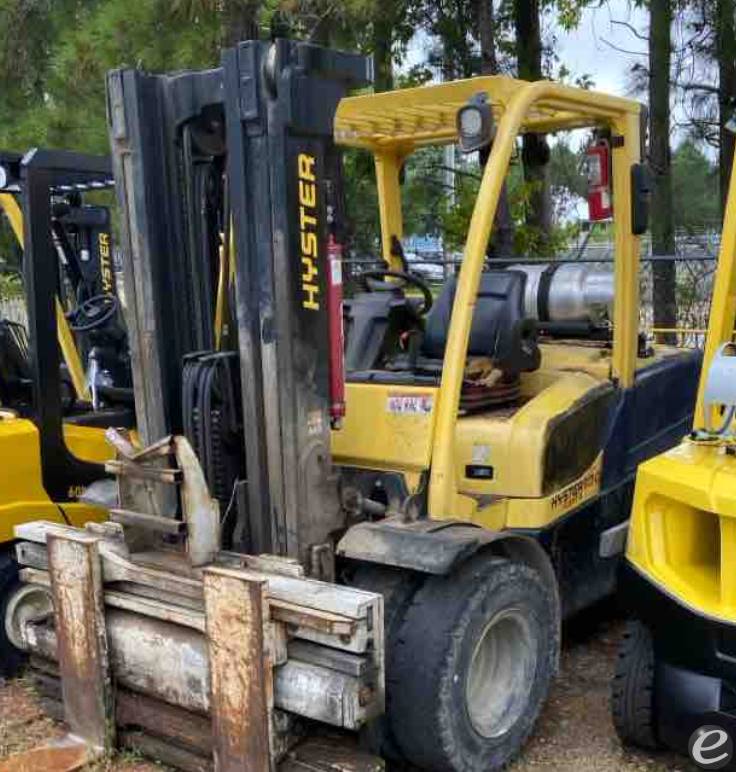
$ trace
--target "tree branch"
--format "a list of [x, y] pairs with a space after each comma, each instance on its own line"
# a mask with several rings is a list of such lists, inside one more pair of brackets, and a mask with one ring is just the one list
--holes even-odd
[[612, 43], [608, 40], [606, 38], [600, 37], [601, 42], [607, 45], [612, 49], [627, 55], [634, 56], [648, 57], [648, 52], [640, 52], [628, 50], [620, 47]]
[[633, 25], [628, 22], [620, 20], [610, 19], [610, 23], [613, 25], [618, 25], [623, 27], [633, 34], [637, 38], [648, 43], [649, 41], [648, 36], [643, 34], [636, 29]]

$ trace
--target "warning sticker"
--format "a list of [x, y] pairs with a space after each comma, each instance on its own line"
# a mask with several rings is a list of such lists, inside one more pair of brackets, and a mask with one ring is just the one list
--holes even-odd
[[433, 407], [433, 395], [429, 394], [389, 394], [387, 404], [387, 412], [396, 415], [427, 415], [431, 414]]
[[489, 445], [485, 444], [474, 444], [472, 448], [472, 463], [477, 465], [480, 464], [486, 464], [490, 463], [491, 449]]

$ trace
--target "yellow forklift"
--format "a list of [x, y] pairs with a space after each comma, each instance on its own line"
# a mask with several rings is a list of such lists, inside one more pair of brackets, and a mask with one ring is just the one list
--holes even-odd
[[[118, 319], [113, 276], [109, 209], [83, 203], [82, 195], [112, 186], [110, 160], [54, 151], [31, 151], [25, 158], [15, 153], [0, 153], [0, 211], [5, 217], [23, 253], [23, 277], [30, 329], [9, 320], [0, 320], [0, 498], [0, 607], [4, 616], [6, 598], [17, 585], [17, 565], [15, 561], [14, 528], [19, 524], [39, 519], [79, 526], [106, 517], [104, 509], [78, 499], [87, 486], [98, 477], [98, 465], [113, 454], [103, 436], [106, 426], [133, 425], [132, 390], [126, 386], [127, 360], [124, 331]], [[0, 673], [7, 675], [19, 665], [19, 656], [3, 624], [0, 628]], [[66, 301], [63, 281], [68, 285], [73, 299]], [[96, 378], [91, 365], [98, 364]]]
[[[642, 464], [638, 471], [621, 591], [626, 608], [636, 617], [625, 631], [613, 683], [613, 716], [617, 731], [623, 742], [647, 748], [668, 747], [687, 753], [698, 728], [715, 726], [736, 737], [736, 591], [734, 568], [736, 541], [733, 483], [735, 470], [736, 350], [733, 343], [736, 320], [736, 177], [732, 174], [721, 240], [693, 430], [678, 446]], [[714, 745], [703, 760], [719, 759], [726, 739], [716, 735], [706, 738], [705, 746]]]
[[[428, 770], [498, 770], [514, 758], [532, 730], [558, 664], [560, 620], [611, 592], [624, 545], [635, 467], [675, 443], [689, 425], [701, 357], [696, 353], [645, 344], [638, 328], [639, 235], [646, 230], [648, 189], [642, 160], [642, 110], [637, 102], [552, 83], [484, 77], [384, 94], [346, 97], [347, 90], [370, 81], [366, 59], [300, 42], [244, 42], [224, 52], [221, 68], [159, 76], [128, 69], [108, 75], [108, 110], [116, 186], [121, 208], [123, 275], [140, 441], [111, 432], [117, 458], [98, 471], [118, 477], [118, 499], [107, 523], [79, 529], [39, 522], [15, 528], [22, 583], [4, 623], [30, 658], [48, 696], [61, 701], [70, 735], [54, 750], [69, 768], [127, 744], [185, 770], [381, 770], [386, 758]], [[520, 135], [588, 128], [609, 132], [615, 259], [609, 290], [579, 266], [491, 268], [485, 259], [498, 199]], [[401, 264], [401, 167], [418, 148], [450, 143], [470, 153], [488, 151], [460, 270], [435, 295]], [[362, 276], [363, 289], [342, 302], [341, 257], [346, 249], [341, 164], [343, 148], [367, 149], [375, 157], [385, 269]], [[217, 265], [234, 266], [228, 345], [215, 346]], [[34, 763], [34, 753], [8, 761], [3, 771]]]

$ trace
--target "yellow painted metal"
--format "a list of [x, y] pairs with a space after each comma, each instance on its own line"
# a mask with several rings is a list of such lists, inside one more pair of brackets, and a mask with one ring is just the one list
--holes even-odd
[[228, 333], [227, 327], [230, 314], [229, 294], [235, 279], [235, 261], [233, 257], [235, 250], [234, 228], [231, 221], [227, 237], [223, 234], [222, 238], [228, 238], [227, 249], [224, 240], [219, 249], [219, 265], [214, 326], [215, 340], [215, 349], [221, 351]]
[[[55, 302], [55, 310], [57, 326], [57, 334], [63, 357], [73, 384], [77, 398], [87, 401], [91, 399], [81, 359], [72, 333], [58, 297]], [[0, 206], [4, 211], [19, 244], [23, 247], [24, 241], [24, 232], [22, 211], [15, 198], [9, 194], [0, 194]]]
[[[527, 394], [519, 406], [511, 407], [489, 414], [480, 413], [460, 417], [457, 422], [453, 452], [454, 473], [460, 494], [482, 496], [500, 496], [531, 499], [543, 497], [543, 462], [552, 427], [558, 418], [573, 409], [575, 405], [602, 382], [587, 373], [560, 371], [544, 379], [538, 394]], [[470, 465], [488, 465], [494, 468], [493, 480], [466, 478], [466, 468]]]
[[692, 443], [686, 440], [678, 447], [644, 463], [638, 469], [627, 552], [627, 559], [651, 581], [686, 606], [703, 614], [732, 623], [736, 622], [736, 573], [733, 568], [736, 557], [736, 465], [733, 458], [715, 448]]
[[639, 115], [639, 104], [631, 100], [545, 81], [539, 85], [503, 76], [487, 76], [409, 89], [351, 97], [341, 101], [335, 119], [335, 138], [341, 144], [373, 150], [397, 150], [405, 155], [420, 146], [452, 143], [457, 141], [456, 117], [458, 109], [479, 91], [488, 94], [497, 124], [522, 91], [533, 90], [537, 95], [521, 117], [520, 131], [551, 132], [610, 123], [611, 118], [629, 113]]
[[333, 459], [337, 464], [362, 468], [415, 473], [426, 470], [430, 466], [437, 388], [374, 384], [348, 383], [346, 387], [346, 401], [349, 406], [343, 426], [339, 431], [333, 432], [331, 445]]
[[[611, 357], [599, 349], [584, 351], [583, 347], [555, 348], [544, 354], [541, 370], [523, 379], [538, 405], [527, 410], [541, 421], [542, 411], [554, 409], [556, 368], [578, 369], [594, 379], [612, 378], [623, 387], [632, 385], [637, 367], [639, 239], [631, 233], [631, 165], [640, 160], [640, 105], [634, 101], [543, 81], [532, 83], [500, 76], [493, 76], [344, 99], [339, 105], [335, 122], [335, 139], [340, 144], [370, 150], [376, 159], [384, 257], [390, 252], [390, 236], [401, 232], [401, 207], [398, 174], [401, 162], [413, 151], [424, 146], [458, 142], [456, 113], [474, 94], [485, 92], [494, 112], [496, 134], [482, 178], [468, 232], [449, 327], [440, 387], [436, 395], [429, 458], [425, 454], [426, 432], [416, 444], [424, 449], [411, 462], [422, 460], [431, 471], [428, 506], [432, 519], [454, 518], [479, 511], [473, 496], [491, 495], [487, 481], [467, 481], [462, 474], [469, 445], [483, 433], [509, 435], [499, 415], [458, 419], [459, 400], [465, 369], [468, 340], [479, 283], [498, 200], [519, 135], [527, 131], [551, 132], [582, 127], [607, 127], [614, 133], [613, 183], [615, 203], [615, 276], [614, 345]], [[398, 441], [391, 425], [382, 420], [380, 432], [361, 434], [354, 428], [334, 436], [337, 457], [368, 468], [391, 468], [386, 451]], [[524, 497], [541, 496], [538, 458], [523, 462], [521, 450], [506, 464], [526, 480], [513, 480], [512, 490]], [[358, 385], [348, 393], [348, 415], [365, 415], [367, 386]], [[513, 496], [498, 483], [493, 493]], [[541, 392], [546, 387], [552, 388], [548, 402]], [[522, 428], [516, 448], [524, 446]], [[519, 425], [527, 413], [520, 411]]]
[[396, 152], [381, 152], [375, 154], [375, 165], [380, 217], [382, 246], [382, 255], [390, 269], [399, 271], [403, 269], [401, 262], [392, 254], [391, 243], [393, 235], [401, 241], [403, 234], [403, 229], [400, 178], [401, 166], [403, 162], [403, 156]]
[[72, 332], [70, 328], [60, 301], [57, 296], [55, 300], [55, 307], [57, 327], [57, 335], [64, 359], [78, 399], [90, 402], [91, 396], [80, 355]]
[[[644, 463], [638, 467], [626, 558], [638, 571], [662, 591], [696, 613], [731, 624], [736, 624], [736, 498], [736, 461], [733, 438], [716, 438], [696, 442], [687, 437], [679, 446]], [[694, 422], [695, 429], [704, 427], [703, 394], [710, 364], [720, 345], [733, 339], [736, 316], [736, 175], [732, 172], [720, 248]]]
[[615, 144], [613, 151], [613, 195], [615, 203], [614, 234], [614, 247], [615, 253], [614, 274], [613, 349], [612, 374], [624, 388], [633, 385], [635, 373], [638, 344], [639, 280], [639, 239], [632, 235], [632, 216], [631, 166], [640, 161], [640, 138], [641, 126], [639, 113], [626, 112], [614, 120], [612, 129], [624, 141]]
[[544, 528], [555, 522], [568, 513], [594, 498], [600, 493], [602, 462], [602, 455], [599, 455], [590, 467], [576, 479], [551, 495], [535, 497], [508, 497], [500, 498], [489, 505], [476, 507], [466, 518], [479, 525], [493, 530], [510, 529], [539, 529]]
[[23, 245], [23, 218], [21, 210], [13, 195], [6, 193], [0, 193], [0, 208], [2, 208], [10, 224], [16, 238], [19, 244]]
[[702, 399], [709, 367], [715, 353], [723, 343], [733, 340], [734, 330], [734, 322], [736, 318], [736, 174], [732, 171], [724, 217], [716, 275], [713, 287], [713, 296], [706, 339], [703, 364], [699, 386], [695, 417], [695, 427], [701, 427], [705, 425]]
[[[89, 521], [100, 521], [105, 519], [106, 514], [103, 510], [73, 501], [63, 504], [63, 513], [58, 505], [51, 501], [43, 487], [38, 430], [31, 421], [18, 418], [0, 419], [0, 458], [4, 460], [0, 465], [0, 544], [12, 540], [14, 525], [40, 519], [64, 523], [64, 516], [74, 525], [80, 526]], [[85, 460], [101, 462], [111, 458], [113, 454], [110, 447], [105, 441], [103, 431], [92, 428], [66, 425], [64, 429], [65, 439], [71, 452]], [[75, 498], [81, 491], [69, 490], [70, 497]]]

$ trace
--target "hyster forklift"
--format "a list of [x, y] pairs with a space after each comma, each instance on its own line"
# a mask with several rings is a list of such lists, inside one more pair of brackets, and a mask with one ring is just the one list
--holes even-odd
[[[125, 333], [117, 309], [112, 262], [110, 215], [108, 207], [84, 203], [83, 196], [113, 186], [110, 160], [56, 151], [33, 151], [24, 156], [0, 152], [0, 207], [22, 250], [22, 267], [30, 330], [16, 322], [0, 319], [0, 486], [0, 610], [4, 614], [6, 600], [18, 585], [13, 528], [22, 523], [42, 519], [82, 527], [87, 521], [104, 519], [107, 511], [79, 497], [99, 476], [99, 464], [113, 456], [103, 431], [107, 426], [131, 426], [134, 418]], [[21, 659], [3, 624], [0, 628], [0, 675], [12, 673]]]
[[[139, 436], [109, 432], [117, 457], [99, 470], [117, 477], [119, 497], [108, 522], [77, 529], [41, 522], [15, 528], [23, 588], [10, 600], [5, 625], [30, 661], [46, 696], [61, 702], [70, 734], [62, 744], [5, 762], [4, 771], [55, 759], [69, 768], [128, 744], [184, 770], [380, 770], [385, 759], [437, 771], [499, 770], [517, 753], [534, 726], [558, 663], [561, 620], [612, 591], [623, 547], [636, 465], [677, 442], [691, 420], [700, 356], [641, 342], [638, 327], [639, 236], [646, 228], [647, 177], [641, 163], [643, 115], [637, 102], [559, 85], [492, 76], [383, 94], [347, 97], [346, 92], [371, 80], [367, 59], [299, 42], [247, 42], [224, 52], [221, 68], [160, 76], [126, 69], [108, 75], [108, 109], [115, 178], [121, 208], [123, 276]], [[483, 269], [498, 198], [520, 136], [585, 127], [609, 133], [615, 240], [612, 319], [599, 314], [601, 282], [579, 267]], [[460, 269], [435, 296], [421, 279], [401, 269], [401, 167], [417, 148], [449, 143], [488, 153]], [[366, 149], [375, 156], [385, 270], [363, 276], [364, 288], [342, 302], [341, 259], [346, 246], [340, 147]], [[226, 344], [217, 345], [213, 319], [226, 317]]]
[[[613, 715], [618, 734], [625, 743], [647, 748], [668, 747], [687, 753], [701, 727], [717, 727], [736, 738], [736, 527], [733, 482], [736, 473], [734, 419], [736, 408], [736, 347], [733, 342], [736, 319], [736, 176], [732, 173], [720, 248], [693, 431], [678, 446], [642, 464], [637, 473], [630, 531], [621, 585], [622, 599], [635, 617], [626, 630], [613, 683]], [[726, 736], [706, 736], [704, 760], [729, 760], [723, 754]]]

